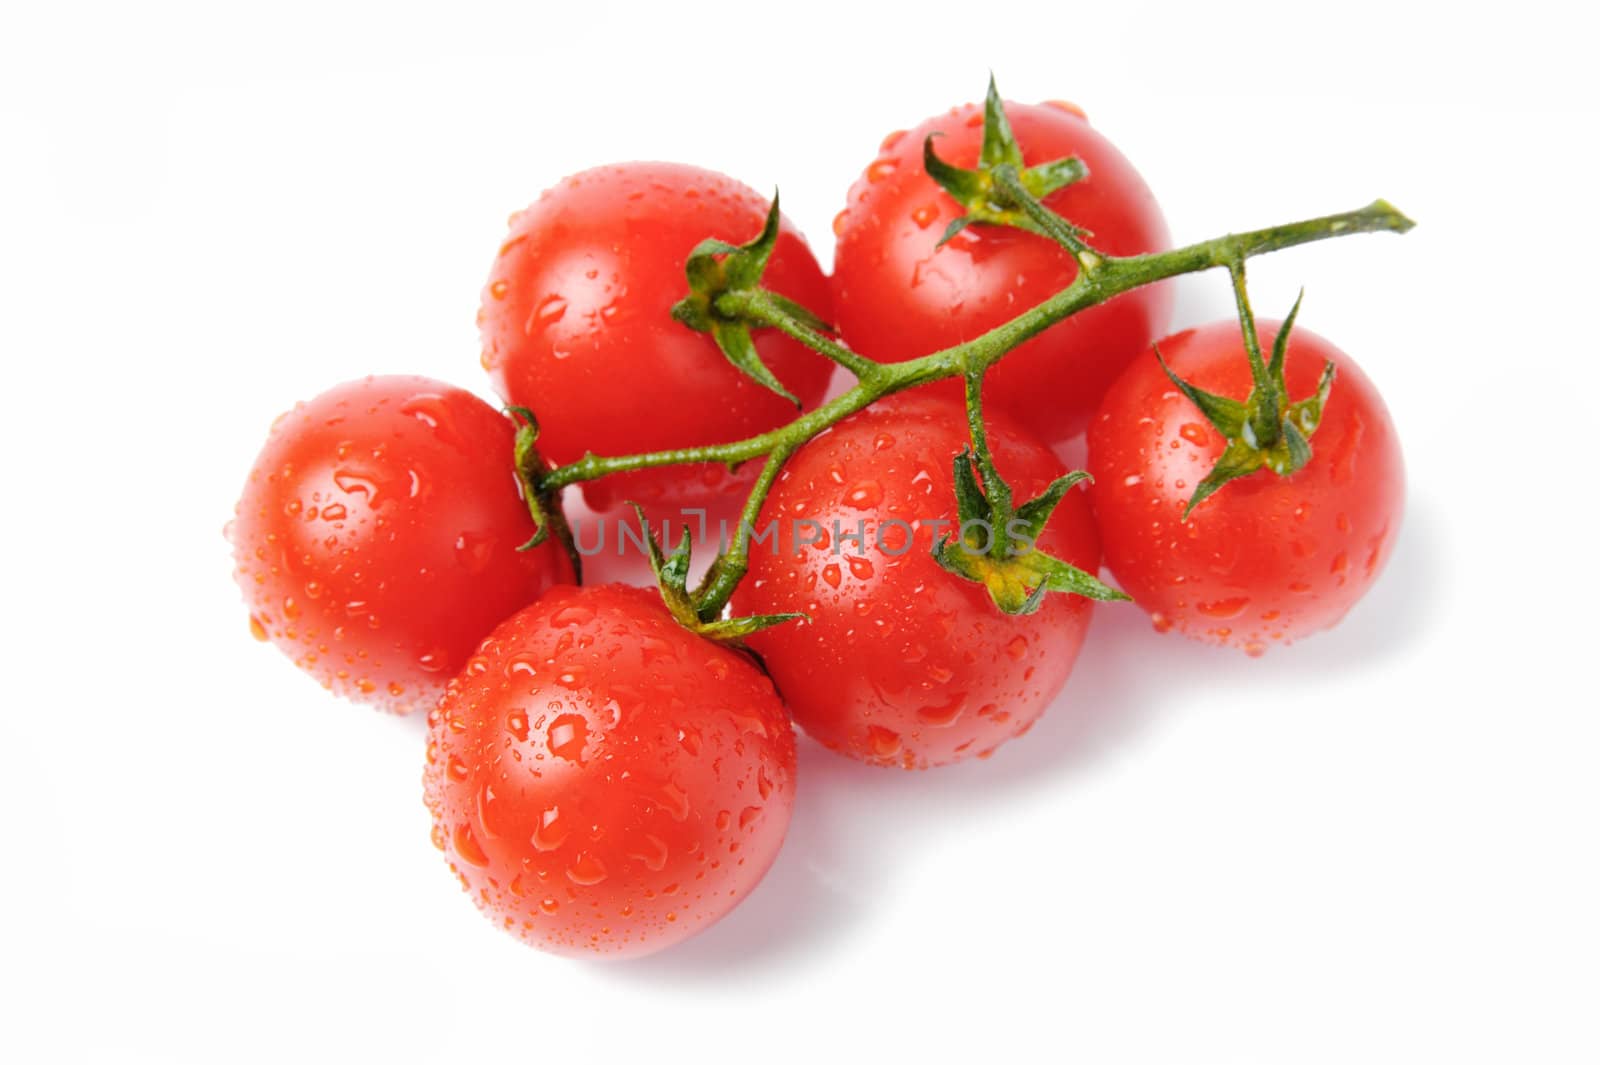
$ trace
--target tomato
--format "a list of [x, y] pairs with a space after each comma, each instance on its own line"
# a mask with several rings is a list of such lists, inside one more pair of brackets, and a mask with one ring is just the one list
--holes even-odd
[[[984, 587], [940, 568], [930, 552], [957, 515], [951, 460], [968, 442], [962, 405], [924, 389], [876, 404], [807, 443], [786, 464], [764, 505], [757, 533], [776, 520], [776, 538], [753, 546], [750, 569], [731, 600], [736, 614], [803, 612], [810, 618], [754, 633], [747, 642], [759, 652], [797, 722], [808, 734], [834, 750], [876, 764], [921, 768], [988, 753], [1003, 741], [1026, 731], [1065, 684], [1086, 632], [1092, 605], [1087, 599], [1051, 594], [1034, 615], [1007, 616], [994, 607]], [[1049, 450], [1004, 416], [988, 418], [991, 450], [1018, 503], [1034, 496], [1065, 470]], [[1038, 540], [1040, 548], [1093, 574], [1100, 564], [1097, 536], [1082, 492], [1074, 491], [1058, 507]]]
[[514, 474], [511, 421], [468, 392], [421, 376], [370, 377], [336, 387], [279, 418], [252, 469], [230, 526], [238, 582], [249, 606], [251, 628], [337, 694], [399, 712], [431, 704], [477, 643], [495, 624], [557, 582], [570, 580], [569, 564], [553, 543], [525, 553], [515, 550], [535, 533]]
[[[928, 176], [921, 163], [924, 138], [936, 132], [935, 150], [946, 162], [969, 169], [976, 164], [983, 134], [983, 108], [970, 104], [885, 139], [879, 155], [850, 190], [847, 207], [835, 221], [834, 311], [838, 327], [852, 348], [879, 361], [901, 361], [968, 340], [1012, 318], [1071, 284], [1078, 269], [1072, 256], [1046, 238], [1019, 230], [988, 225], [969, 226], [940, 249], [936, 243], [962, 209]], [[987, 376], [985, 398], [989, 407], [1002, 406], [1048, 444], [1082, 431], [1104, 390], [1126, 364], [1166, 327], [1172, 301], [1170, 286], [1163, 284], [1135, 290], [1073, 316], [1018, 348]], [[1106, 254], [1125, 255], [1158, 251], [1169, 247], [1168, 229], [1154, 198], [1131, 164], [1070, 105], [1008, 105], [1004, 107], [1028, 166], [1075, 154], [1088, 166], [1088, 177], [1048, 196], [1044, 204], [1092, 233], [1091, 243]], [[957, 383], [933, 386], [956, 394]]]
[[[671, 306], [689, 292], [684, 263], [695, 246], [709, 236], [740, 244], [762, 231], [768, 204], [754, 191], [722, 174], [668, 163], [629, 163], [590, 170], [566, 179], [517, 216], [494, 264], [479, 313], [484, 363], [496, 390], [508, 403], [532, 408], [541, 423], [540, 451], [553, 463], [567, 463], [590, 453], [613, 456], [732, 441], [771, 429], [796, 416], [794, 405], [735, 370], [708, 334], [692, 331], [670, 317]], [[646, 504], [696, 504], [741, 493], [758, 471], [752, 467], [734, 475], [720, 465], [700, 465], [638, 471], [584, 484], [585, 499], [597, 510], [631, 499]], [[799, 233], [784, 220], [762, 283], [828, 318], [831, 303], [826, 279]], [[833, 364], [770, 328], [756, 331], [755, 345], [765, 365], [807, 406], [822, 398]]]
[[[1352, 360], [1327, 341], [1297, 325], [1290, 334], [1284, 370], [1291, 399], [1314, 394], [1326, 359], [1338, 369], [1318, 427], [1310, 439], [1312, 458], [1287, 479], [1264, 471], [1228, 483], [1182, 518], [1195, 486], [1209, 471], [1226, 445], [1223, 437], [1173, 385], [1151, 352], [1137, 360], [1110, 389], [1088, 435], [1092, 496], [1109, 567], [1125, 591], [1152, 615], [1156, 627], [1259, 654], [1274, 642], [1286, 642], [1336, 624], [1375, 581], [1392, 551], [1401, 523], [1404, 473], [1398, 439], [1380, 394]], [[1250, 392], [1251, 377], [1239, 325], [1230, 319], [1180, 333], [1158, 343], [1173, 372], [1201, 390], [1241, 400]], [[1262, 349], [1270, 353], [1281, 323], [1258, 321]]]
[[424, 788], [435, 842], [485, 915], [531, 944], [561, 954], [641, 955], [680, 942], [723, 916], [753, 889], [775, 858], [789, 822], [795, 787], [796, 752], [792, 729], [771, 682], [746, 655], [692, 634], [675, 623], [655, 591], [612, 585], [555, 590], [495, 628], [431, 714]]

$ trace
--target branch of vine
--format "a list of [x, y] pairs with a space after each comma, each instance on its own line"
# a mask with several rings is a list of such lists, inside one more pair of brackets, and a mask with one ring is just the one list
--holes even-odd
[[1302, 244], [1361, 233], [1408, 231], [1414, 223], [1383, 199], [1359, 209], [1206, 240], [1169, 251], [1122, 257], [1105, 255], [1084, 244], [1069, 224], [1029, 195], [1013, 175], [1000, 174], [1002, 186], [1026, 214], [1077, 259], [1081, 267], [1072, 283], [1050, 298], [975, 339], [901, 363], [880, 363], [855, 353], [787, 311], [781, 298], [762, 289], [722, 294], [715, 303], [718, 314], [777, 329], [848, 370], [858, 379], [845, 393], [775, 429], [734, 442], [621, 456], [586, 455], [577, 461], [547, 470], [538, 480], [538, 490], [549, 494], [571, 485], [622, 472], [679, 464], [716, 463], [733, 468], [760, 457], [767, 459], [741, 513], [741, 526], [728, 550], [719, 555], [694, 595], [700, 617], [710, 619], [721, 611], [748, 565], [749, 532], [784, 461], [810, 438], [886, 396], [957, 375], [978, 379], [1018, 345], [1074, 314], [1139, 287], [1186, 274], [1222, 267], [1241, 280], [1246, 259]]

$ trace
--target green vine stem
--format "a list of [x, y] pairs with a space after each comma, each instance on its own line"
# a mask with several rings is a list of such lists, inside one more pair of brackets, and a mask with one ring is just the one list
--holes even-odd
[[[1055, 295], [977, 338], [906, 362], [876, 363], [842, 347], [763, 290], [725, 292], [716, 299], [717, 313], [775, 327], [850, 370], [859, 379], [851, 390], [773, 430], [733, 442], [622, 456], [586, 455], [577, 461], [551, 469], [539, 479], [539, 491], [551, 494], [567, 486], [619, 473], [677, 464], [718, 463], [732, 468], [757, 458], [769, 458], [760, 480], [747, 501], [740, 526], [753, 526], [782, 461], [815, 435], [886, 396], [931, 382], [960, 375], [979, 376], [1016, 346], [1074, 314], [1139, 287], [1189, 273], [1224, 267], [1240, 278], [1247, 258], [1321, 240], [1372, 232], [1406, 233], [1414, 223], [1390, 204], [1380, 199], [1360, 209], [1206, 240], [1168, 251], [1123, 257], [1104, 255], [1089, 248], [1067, 229], [1050, 235], [1070, 247], [1082, 266], [1073, 282]], [[732, 547], [712, 568], [696, 593], [697, 610], [703, 619], [720, 613], [748, 565], [749, 533], [742, 527]], [[1007, 189], [1024, 211], [1037, 202], [1019, 186]]]

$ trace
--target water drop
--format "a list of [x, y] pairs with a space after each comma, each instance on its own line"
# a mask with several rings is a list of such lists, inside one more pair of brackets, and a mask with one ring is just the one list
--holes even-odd
[[472, 833], [468, 825], [464, 823], [457, 826], [453, 835], [453, 844], [457, 853], [462, 859], [475, 866], [486, 867], [489, 863], [488, 857]]
[[552, 806], [541, 813], [540, 820], [531, 837], [530, 841], [538, 851], [547, 852], [560, 848], [570, 834], [570, 823], [561, 819], [558, 806]]
[[587, 721], [579, 714], [561, 714], [552, 721], [547, 730], [547, 746], [551, 753], [570, 762], [581, 765], [587, 736]]
[[493, 558], [493, 550], [496, 544], [495, 537], [469, 532], [463, 532], [455, 541], [455, 557], [458, 564], [470, 574], [480, 574], [487, 569]]
[[867, 480], [854, 485], [846, 494], [845, 499], [846, 504], [857, 509], [867, 509], [876, 505], [882, 501], [883, 493], [881, 484], [874, 480]]
[[885, 758], [891, 757], [901, 749], [902, 743], [901, 736], [895, 731], [875, 725], [869, 725], [867, 730], [869, 745], [875, 755]]

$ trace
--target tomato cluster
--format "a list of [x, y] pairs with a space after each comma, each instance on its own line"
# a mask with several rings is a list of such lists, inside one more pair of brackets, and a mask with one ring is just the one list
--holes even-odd
[[[887, 138], [837, 216], [835, 271], [827, 277], [798, 231], [758, 194], [726, 176], [682, 165], [628, 162], [570, 176], [513, 218], [482, 295], [482, 361], [505, 412], [456, 387], [420, 377], [372, 377], [338, 386], [282, 416], [250, 472], [229, 533], [252, 630], [337, 694], [399, 712], [427, 710], [425, 793], [435, 843], [480, 909], [510, 932], [556, 953], [637, 955], [675, 943], [720, 918], [753, 889], [777, 856], [796, 796], [795, 726], [836, 752], [875, 765], [921, 769], [982, 756], [1027, 731], [1064, 688], [1086, 637], [1101, 563], [1158, 628], [1256, 653], [1336, 623], [1379, 575], [1398, 534], [1404, 477], [1394, 428], [1375, 389], [1347, 355], [1293, 323], [1220, 321], [1164, 338], [1172, 298], [1160, 282], [1129, 290], [1033, 334], [976, 378], [970, 368], [830, 418], [775, 461], [710, 461], [695, 449], [772, 436], [825, 396], [837, 362], [887, 366], [971, 341], [1068, 288], [1096, 261], [1030, 223], [1004, 224], [1008, 180], [1041, 182], [1039, 202], [1110, 257], [1149, 256], [1168, 249], [1167, 224], [1135, 168], [1070, 104], [1004, 105], [995, 96]], [[596, 520], [621, 521], [624, 500], [661, 515], [751, 493], [752, 542], [719, 557], [702, 589], [727, 576], [727, 596], [695, 599], [683, 581], [688, 555], [652, 552], [662, 589], [581, 584], [550, 470], [567, 464], [653, 451], [671, 458], [575, 477]], [[949, 167], [996, 174], [972, 225], [933, 152]], [[1052, 449], [1086, 429], [1090, 483], [1084, 491]], [[967, 518], [980, 503], [1022, 531], [980, 546]], [[755, 261], [767, 319], [740, 319], [750, 306], [741, 254]]]

